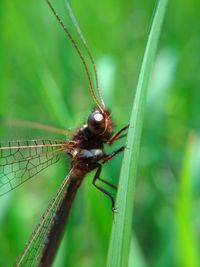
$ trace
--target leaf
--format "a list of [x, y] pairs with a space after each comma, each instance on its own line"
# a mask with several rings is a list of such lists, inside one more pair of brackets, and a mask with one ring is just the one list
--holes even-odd
[[118, 208], [118, 213], [115, 217], [112, 230], [108, 256], [107, 267], [120, 267], [128, 266], [129, 253], [130, 249], [131, 229], [131, 225], [133, 213], [134, 187], [136, 179], [140, 144], [141, 135], [146, 101], [147, 90], [155, 56], [157, 46], [165, 13], [168, 0], [159, 0], [157, 6], [148, 38], [143, 60], [140, 73], [135, 97], [133, 105], [128, 134], [127, 143], [122, 166], [116, 203], [116, 207]]

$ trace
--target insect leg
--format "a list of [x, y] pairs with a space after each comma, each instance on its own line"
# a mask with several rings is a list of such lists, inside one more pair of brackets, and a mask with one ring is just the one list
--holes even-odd
[[109, 193], [111, 192], [106, 191], [105, 189], [101, 187], [96, 184], [96, 180], [98, 179], [102, 181], [102, 180], [99, 176], [101, 172], [102, 167], [98, 162], [96, 165], [97, 170], [92, 182], [95, 187], [100, 191], [109, 197], [111, 201], [112, 205], [112, 211], [114, 212], [116, 211], [115, 206], [115, 202], [113, 196]]
[[103, 183], [116, 190], [117, 190], [117, 186], [116, 186], [109, 182], [99, 177], [98, 176], [98, 180], [99, 180]]
[[113, 135], [107, 143], [108, 145], [112, 145], [112, 143], [120, 138], [124, 137], [125, 135], [126, 134], [121, 135], [121, 133], [125, 131], [127, 128], [128, 130], [129, 125], [127, 125]]
[[115, 151], [108, 155], [106, 155], [102, 162], [102, 164], [104, 164], [115, 156], [119, 153], [123, 151], [124, 151], [125, 147], [126, 146], [123, 146], [121, 147]]
[[[116, 155], [124, 150], [125, 147], [123, 147], [125, 146], [121, 147], [117, 150], [108, 155], [105, 156], [102, 162], [102, 164], [104, 164]], [[98, 176], [98, 180], [99, 180], [112, 188], [116, 190], [117, 190], [117, 187], [111, 183], [110, 183], [107, 181], [99, 177]]]

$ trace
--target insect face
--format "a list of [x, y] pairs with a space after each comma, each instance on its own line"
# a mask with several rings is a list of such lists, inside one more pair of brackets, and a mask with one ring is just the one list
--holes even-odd
[[93, 134], [97, 135], [101, 135], [107, 137], [105, 136], [110, 136], [112, 131], [112, 123], [110, 118], [106, 112], [102, 113], [101, 111], [97, 110], [96, 110], [90, 114], [88, 118], [87, 124], [88, 128]]

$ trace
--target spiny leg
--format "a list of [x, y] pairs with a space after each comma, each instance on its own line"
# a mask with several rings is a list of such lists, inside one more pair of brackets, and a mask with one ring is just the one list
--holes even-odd
[[129, 125], [127, 125], [113, 135], [109, 140], [107, 143], [108, 145], [112, 145], [113, 142], [125, 136], [126, 134], [121, 135], [121, 133], [125, 131], [127, 128], [128, 130]]
[[[116, 212], [115, 206], [115, 202], [113, 197], [110, 193], [110, 192], [107, 191], [103, 188], [97, 185], [96, 182], [97, 179], [102, 181], [102, 180], [99, 176], [101, 172], [102, 167], [98, 162], [96, 165], [97, 170], [93, 179], [93, 182], [92, 182], [95, 187], [100, 191], [109, 197], [111, 201], [112, 205], [112, 211], [115, 212]], [[107, 182], [103, 180], [105, 182], [108, 184], [109, 184], [111, 183], [107, 183]]]
[[115, 151], [110, 154], [107, 155], [103, 158], [102, 163], [103, 164], [104, 164], [114, 157], [115, 156], [121, 152], [124, 151], [125, 147], [126, 146], [123, 146], [121, 147]]
[[[97, 185], [96, 184], [96, 180], [99, 180], [109, 186], [114, 189], [117, 189], [117, 187], [103, 179], [99, 177], [101, 172], [102, 166], [101, 164], [97, 163], [96, 164], [95, 168], [97, 168], [96, 174], [95, 175], [93, 179], [93, 185], [99, 190], [105, 194], [111, 199], [112, 205], [112, 211], [115, 212], [118, 210], [115, 207], [115, 202], [113, 196], [107, 191], [103, 188]], [[125, 148], [125, 146], [123, 146], [121, 147], [115, 151], [108, 155], [106, 155], [102, 162], [102, 164], [105, 164], [107, 162], [119, 153], [123, 151]]]
[[[105, 155], [104, 160], [103, 158], [102, 164], [105, 164], [107, 162], [116, 155], [124, 150], [126, 148], [123, 146], [121, 147], [117, 150], [111, 153], [112, 154]], [[97, 179], [109, 186], [114, 189], [117, 190], [117, 187], [111, 183], [110, 183], [107, 181], [99, 177]]]
[[[105, 155], [105, 157], [102, 162], [102, 164], [105, 164], [107, 162], [116, 155], [124, 150], [126, 148], [123, 146], [121, 147], [117, 150], [111, 153], [112, 154]], [[99, 177], [97, 179], [99, 180], [110, 187], [116, 190], [117, 190], [117, 186], [116, 186], [109, 182]]]
[[117, 190], [117, 186], [116, 186], [109, 182], [99, 177], [98, 176], [98, 180], [99, 180], [108, 186], [115, 190]]

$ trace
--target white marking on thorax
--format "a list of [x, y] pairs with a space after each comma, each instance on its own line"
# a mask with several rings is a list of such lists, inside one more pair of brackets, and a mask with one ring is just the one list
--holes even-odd
[[104, 154], [102, 150], [100, 149], [93, 149], [89, 150], [85, 149], [82, 149], [79, 154], [80, 157], [90, 158], [95, 157], [99, 157], [103, 155]]

